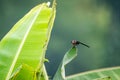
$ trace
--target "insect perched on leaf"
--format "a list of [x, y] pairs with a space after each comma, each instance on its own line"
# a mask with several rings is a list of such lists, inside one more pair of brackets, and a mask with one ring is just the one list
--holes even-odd
[[76, 40], [72, 40], [71, 42], [73, 46], [74, 47], [80, 44], [81, 44], [89, 48], [89, 46], [81, 42]]

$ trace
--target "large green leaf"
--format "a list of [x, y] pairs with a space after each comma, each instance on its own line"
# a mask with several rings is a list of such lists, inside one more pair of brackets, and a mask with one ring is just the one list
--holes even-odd
[[97, 70], [85, 72], [73, 75], [67, 77], [66, 80], [120, 80], [120, 67], [112, 67], [114, 68], [109, 68]]
[[31, 66], [36, 72], [38, 69], [42, 69], [42, 68], [44, 65], [45, 53], [50, 36], [50, 35], [52, 28], [55, 17], [55, 3], [52, 8], [49, 7], [48, 3], [44, 3], [35, 7], [21, 19], [17, 22], [4, 38], [1, 40], [0, 45], [0, 80], [8, 80], [10, 77], [13, 71], [17, 70], [15, 69], [17, 68], [23, 64], [28, 64], [26, 65]]

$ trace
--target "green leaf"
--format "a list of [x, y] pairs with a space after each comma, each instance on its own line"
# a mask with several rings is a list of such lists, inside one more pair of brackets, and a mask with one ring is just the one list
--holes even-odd
[[112, 67], [114, 68], [109, 68], [97, 70], [85, 72], [73, 75], [67, 77], [66, 80], [120, 80], [120, 67]]
[[72, 47], [65, 55], [56, 73], [53, 79], [54, 80], [64, 80], [66, 78], [65, 75], [65, 65], [67, 64], [74, 59], [77, 55], [77, 48], [76, 47]]
[[48, 3], [44, 3], [37, 6], [32, 9], [31, 10], [31, 11], [26, 14], [23, 18], [18, 21], [8, 33], [1, 41], [0, 44], [0, 80], [8, 80], [13, 72], [20, 66], [23, 64], [25, 64], [31, 67], [36, 71], [43, 71], [41, 70], [44, 65], [45, 54], [50, 36], [53, 24], [55, 17], [55, 11], [56, 13], [55, 4], [55, 0], [52, 8], [49, 7]]

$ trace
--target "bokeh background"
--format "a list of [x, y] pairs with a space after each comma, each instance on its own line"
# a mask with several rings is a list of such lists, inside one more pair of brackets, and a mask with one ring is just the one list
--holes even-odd
[[[82, 45], [78, 46], [79, 52], [78, 50], [78, 55], [71, 63], [66, 66], [66, 70], [67, 74], [65, 75], [69, 75], [73, 74], [90, 70], [103, 68], [116, 66], [120, 66], [120, 0], [57, 0], [57, 12], [55, 21], [51, 37], [46, 55], [46, 58], [48, 58], [50, 62], [45, 64], [47, 65], [46, 66], [49, 76], [53, 77], [58, 67], [58, 66], [64, 55], [72, 46], [70, 42], [74, 39], [78, 40], [87, 44], [91, 47], [87, 48], [83, 46]], [[17, 21], [21, 18], [32, 8], [36, 5], [40, 3], [50, 1], [52, 2], [52, 0], [0, 0], [0, 39], [2, 39], [5, 35]]]

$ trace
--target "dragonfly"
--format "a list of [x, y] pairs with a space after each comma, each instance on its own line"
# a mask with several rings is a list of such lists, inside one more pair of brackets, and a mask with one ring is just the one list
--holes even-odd
[[71, 42], [73, 46], [74, 47], [80, 44], [81, 44], [89, 48], [90, 46], [86, 44], [76, 40], [72, 40]]

